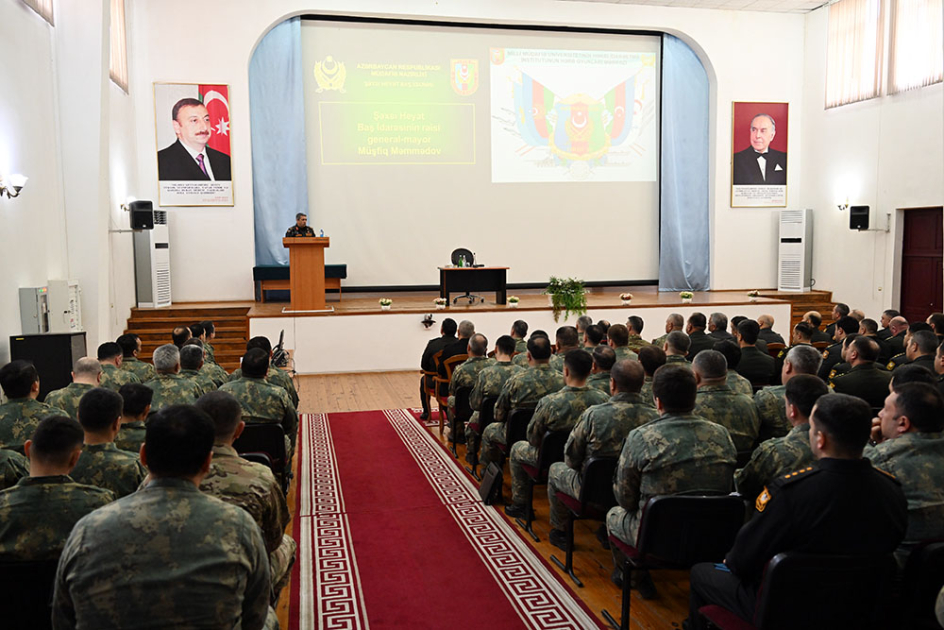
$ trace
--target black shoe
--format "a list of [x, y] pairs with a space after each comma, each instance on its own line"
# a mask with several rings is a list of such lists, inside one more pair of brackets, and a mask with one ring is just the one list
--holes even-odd
[[595, 533], [597, 539], [600, 543], [603, 549], [608, 550], [610, 549], [610, 544], [608, 539], [608, 535], [605, 524], [601, 524]]
[[420, 416], [420, 419], [423, 420], [428, 420], [430, 415], [431, 414], [427, 411], [423, 411]]
[[527, 514], [527, 510], [526, 506], [522, 505], [514, 504], [507, 504], [504, 509], [505, 514], [511, 518], [526, 518]]
[[560, 530], [554, 528], [550, 530], [549, 537], [551, 544], [566, 552], [570, 547], [568, 537], [566, 533]]
[[636, 589], [642, 599], [647, 600], [651, 600], [657, 598], [657, 593], [656, 588], [649, 572], [647, 571], [637, 571], [633, 576], [632, 588]]
[[618, 588], [622, 589], [623, 585], [623, 572], [621, 568], [617, 567], [611, 574], [611, 580]]

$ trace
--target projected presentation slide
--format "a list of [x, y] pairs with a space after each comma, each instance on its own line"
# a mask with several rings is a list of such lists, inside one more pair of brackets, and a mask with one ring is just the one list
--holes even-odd
[[656, 57], [654, 53], [494, 48], [490, 50], [491, 119], [491, 161], [493, 182], [607, 181], [612, 182], [654, 181], [656, 177], [657, 132], [656, 123]]

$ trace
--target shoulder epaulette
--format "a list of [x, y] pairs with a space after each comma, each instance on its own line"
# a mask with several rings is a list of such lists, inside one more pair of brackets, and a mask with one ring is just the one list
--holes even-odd
[[900, 483], [896, 476], [889, 472], [883, 469], [877, 467], [873, 465], [873, 469], [878, 472], [886, 476], [892, 480], [896, 483], [900, 485]]
[[782, 484], [783, 485], [791, 483], [799, 479], [805, 478], [819, 470], [811, 466], [806, 468], [782, 475], [780, 479]]

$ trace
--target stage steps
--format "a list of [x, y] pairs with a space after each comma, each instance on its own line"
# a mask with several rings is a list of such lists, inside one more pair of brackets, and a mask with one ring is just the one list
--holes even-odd
[[142, 343], [141, 360], [150, 361], [154, 350], [159, 346], [171, 342], [171, 331], [178, 326], [188, 326], [194, 323], [209, 320], [215, 322], [216, 336], [212, 341], [216, 360], [228, 373], [239, 367], [239, 361], [244, 353], [249, 334], [249, 322], [248, 313], [252, 303], [186, 303], [176, 304], [169, 308], [153, 309], [133, 308], [125, 332], [138, 334]]
[[802, 318], [805, 313], [812, 310], [819, 312], [823, 318], [824, 322], [821, 328], [832, 321], [831, 312], [834, 305], [831, 291], [814, 290], [802, 293], [771, 290], [760, 290], [760, 297], [789, 301], [791, 305], [791, 323], [788, 329], [779, 323], [775, 323], [774, 329], [787, 339], [793, 328]]

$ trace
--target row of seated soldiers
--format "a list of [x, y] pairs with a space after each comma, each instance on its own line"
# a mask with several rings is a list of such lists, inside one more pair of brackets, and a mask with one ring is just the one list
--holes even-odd
[[[197, 406], [216, 424], [216, 438], [212, 445], [212, 466], [197, 485], [204, 492], [245, 509], [254, 519], [267, 553], [273, 603], [287, 581], [295, 555], [295, 542], [283, 533], [289, 519], [285, 497], [270, 468], [240, 458], [232, 446], [247, 423], [279, 423], [286, 432], [286, 451], [290, 460], [297, 426], [296, 391], [289, 377], [287, 390], [278, 378], [288, 376], [270, 365], [271, 347], [264, 337], [251, 339], [239, 369], [229, 376], [216, 363], [211, 364], [225, 376], [221, 385], [204, 376], [204, 358], [210, 356], [198, 335], [188, 339], [177, 328], [173, 334], [176, 342], [156, 349], [152, 366], [138, 359], [140, 340], [134, 335], [124, 335], [115, 343], [101, 344], [96, 359], [80, 359], [74, 367], [72, 385], [49, 393], [44, 403], [38, 402], [39, 374], [31, 362], [15, 361], [0, 368], [0, 386], [10, 402], [0, 405], [0, 562], [40, 561], [57, 559], [76, 521], [103, 504], [128, 497], [150, 486], [145, 463], [144, 446], [151, 422], [163, 412]], [[74, 446], [63, 457], [53, 473], [31, 456], [31, 441], [44, 434], [54, 450], [66, 442]], [[55, 431], [40, 432], [40, 426], [48, 419], [57, 419]], [[271, 628], [275, 615], [263, 616]], [[78, 433], [78, 444], [69, 441]], [[36, 522], [46, 523], [40, 532]]]
[[[619, 457], [613, 488], [618, 505], [607, 514], [606, 529], [597, 534], [606, 547], [607, 533], [634, 545], [643, 508], [650, 497], [692, 491], [727, 492], [733, 489], [755, 502], [754, 517], [743, 533], [751, 556], [725, 588], [757, 588], [764, 563], [779, 551], [802, 550], [848, 554], [897, 550], [901, 560], [918, 541], [944, 537], [944, 399], [938, 389], [941, 378], [924, 364], [923, 336], [934, 335], [916, 324], [901, 336], [908, 361], [889, 371], [876, 364], [879, 349], [873, 334], [845, 332], [843, 314], [833, 327], [849, 370], [826, 380], [820, 377], [826, 353], [812, 346], [809, 313], [793, 330], [793, 345], [774, 358], [755, 349], [761, 326], [755, 320], [740, 319], [732, 341], [713, 339], [699, 349], [692, 347], [701, 336], [696, 315], [689, 319], [689, 334], [676, 329], [671, 315], [660, 347], [641, 340], [641, 318], [607, 327], [605, 340], [588, 324], [579, 345], [576, 327], [558, 328], [555, 354], [546, 332], [534, 331], [525, 343], [526, 323], [520, 320], [496, 342], [492, 358], [487, 357], [487, 340], [467, 320], [454, 328], [444, 321], [442, 337], [431, 341], [426, 353], [467, 354], [469, 358], [452, 372], [450, 405], [459, 389], [472, 387], [468, 402], [473, 412], [464, 432], [469, 462], [502, 465], [506, 420], [515, 409], [535, 409], [525, 439], [508, 448], [513, 497], [504, 512], [513, 517], [527, 516], [525, 465], [535, 466], [543, 435], [549, 431], [569, 432], [562, 461], [550, 466], [548, 488], [552, 545], [567, 549], [566, 509], [556, 497], [558, 491], [578, 498], [583, 464], [592, 457]], [[781, 496], [787, 496], [784, 480], [801, 481], [833, 466], [833, 460], [854, 460], [859, 480], [870, 493], [865, 505], [892, 517], [874, 526], [871, 533], [825, 542], [830, 527], [843, 522], [860, 530], [868, 526], [859, 513], [828, 508], [828, 498], [818, 497], [816, 502], [834, 521], [789, 522], [793, 530], [771, 539], [772, 532], [789, 524], [761, 516]], [[736, 369], [745, 356], [763, 366], [777, 365], [779, 384], [757, 388]], [[494, 420], [479, 436], [474, 430], [485, 399], [494, 399]], [[654, 584], [644, 572], [636, 585], [643, 597], [655, 597]], [[693, 599], [700, 605], [718, 594], [697, 595], [693, 576]], [[810, 534], [826, 536], [820, 543], [808, 544]], [[804, 485], [802, 496], [815, 491], [816, 482]], [[840, 448], [822, 449], [818, 440]], [[616, 568], [612, 578], [619, 583], [622, 574]], [[614, 549], [614, 566], [621, 566]], [[935, 347], [939, 360], [944, 349]]]

